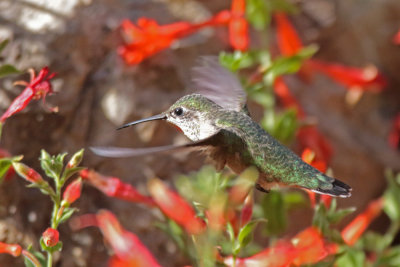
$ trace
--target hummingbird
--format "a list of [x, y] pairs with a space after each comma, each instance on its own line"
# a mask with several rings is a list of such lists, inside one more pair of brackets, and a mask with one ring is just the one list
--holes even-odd
[[191, 142], [180, 145], [171, 145], [147, 148], [94, 147], [90, 149], [96, 154], [107, 157], [132, 157], [155, 153], [191, 148], [202, 148], [216, 164], [216, 168], [220, 170], [226, 165], [234, 172], [238, 174], [251, 166], [255, 166], [260, 173], [255, 187], [260, 191], [267, 192], [274, 186], [291, 186], [304, 188], [317, 193], [339, 197], [351, 197], [351, 187], [344, 183], [319, 171], [305, 162], [293, 152], [270, 135], [257, 123], [251, 118], [246, 105], [246, 94], [243, 89], [240, 82], [234, 74], [219, 64], [217, 57], [207, 56], [200, 58], [199, 63], [192, 70], [192, 80], [196, 89], [195, 93], [184, 96], [176, 101], [168, 110], [157, 115], [128, 123], [117, 129], [121, 129], [149, 121], [164, 120], [178, 127]]

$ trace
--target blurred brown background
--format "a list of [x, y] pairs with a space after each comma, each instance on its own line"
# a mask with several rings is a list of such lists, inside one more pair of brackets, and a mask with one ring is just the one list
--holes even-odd
[[[117, 132], [115, 128], [125, 122], [152, 115], [164, 110], [178, 98], [186, 93], [190, 85], [190, 68], [198, 56], [218, 53], [222, 50], [229, 50], [225, 29], [207, 30], [178, 43], [137, 66], [126, 67], [115, 51], [122, 40], [117, 29], [121, 20], [127, 18], [133, 21], [142, 16], [154, 18], [161, 24], [184, 20], [193, 22], [203, 20], [223, 9], [229, 8], [230, 1], [150, 0], [44, 0], [40, 1], [0, 0], [0, 40], [7, 38], [11, 41], [2, 55], [3, 62], [13, 64], [22, 70], [32, 67], [38, 70], [46, 65], [58, 74], [53, 84], [57, 94], [48, 98], [50, 104], [59, 106], [60, 110], [57, 114], [46, 113], [39, 103], [30, 104], [27, 110], [6, 121], [0, 145], [14, 155], [23, 154], [25, 163], [39, 170], [38, 157], [42, 148], [53, 154], [64, 152], [72, 153], [83, 147], [105, 145], [135, 147], [169, 144], [186, 139], [164, 122], [154, 122]], [[291, 18], [305, 43], [316, 42], [320, 47], [317, 58], [361, 67], [373, 62], [389, 79], [388, 89], [381, 94], [366, 93], [353, 108], [344, 103], [346, 90], [321, 75], [309, 86], [294, 78], [289, 80], [289, 85], [307, 112], [318, 120], [318, 127], [334, 146], [335, 152], [331, 166], [336, 176], [350, 184], [354, 189], [352, 198], [338, 201], [343, 206], [356, 206], [360, 211], [369, 200], [379, 196], [385, 188], [384, 169], [389, 167], [400, 171], [400, 155], [388, 146], [386, 139], [394, 116], [400, 109], [400, 48], [391, 43], [391, 39], [400, 26], [400, 0], [300, 0], [294, 1], [302, 11]], [[49, 200], [36, 190], [24, 188], [27, 183], [16, 177], [0, 185], [0, 241], [26, 245], [37, 242], [41, 232], [47, 228], [51, 208]], [[154, 214], [137, 205], [109, 198], [92, 188], [84, 186], [82, 198], [77, 202], [81, 214], [95, 212], [102, 208], [111, 209], [126, 228], [136, 233], [164, 266], [181, 266], [185, 263], [171, 240], [153, 226]], [[187, 173], [202, 167], [202, 156], [185, 153], [130, 159], [103, 159], [86, 150], [83, 165], [109, 175], [117, 176], [145, 191], [146, 178], [157, 176], [168, 181], [177, 173]], [[57, 266], [105, 266], [108, 255], [98, 229], [87, 229], [73, 234], [67, 225], [62, 225], [60, 229], [64, 245], [63, 254]], [[21, 89], [12, 87], [12, 82], [22, 77], [12, 76], [0, 80], [0, 111], [4, 111]], [[20, 259], [15, 260], [8, 256], [0, 255], [0, 266], [17, 266], [22, 263]], [[253, 33], [254, 44], [260, 37]], [[305, 226], [310, 219], [305, 218]]]

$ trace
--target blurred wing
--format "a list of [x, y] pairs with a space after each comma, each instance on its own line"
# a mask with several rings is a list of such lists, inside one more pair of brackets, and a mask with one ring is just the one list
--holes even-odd
[[183, 149], [188, 148], [190, 147], [188, 143], [184, 145], [178, 146], [173, 145], [156, 147], [145, 148], [141, 148], [133, 149], [135, 148], [113, 147], [90, 147], [90, 150], [97, 155], [104, 157], [115, 158], [121, 158], [141, 156], [152, 154]]
[[206, 56], [200, 58], [197, 65], [192, 70], [192, 80], [194, 84], [196, 92], [206, 97], [222, 107], [226, 109], [237, 111], [241, 111], [245, 105], [246, 101], [246, 95], [237, 77], [228, 70], [219, 64], [218, 57], [214, 56]]
[[97, 155], [104, 157], [115, 158], [121, 158], [141, 156], [158, 153], [166, 152], [171, 151], [175, 151], [192, 148], [206, 146], [214, 146], [218, 144], [215, 141], [220, 134], [220, 131], [214, 135], [205, 139], [196, 142], [188, 143], [180, 145], [171, 145], [155, 147], [145, 148], [141, 148], [133, 149], [135, 148], [112, 147], [90, 147], [90, 150]]

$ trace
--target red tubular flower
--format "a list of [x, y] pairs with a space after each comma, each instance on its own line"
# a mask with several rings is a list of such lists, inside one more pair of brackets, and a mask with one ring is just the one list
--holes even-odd
[[32, 183], [40, 183], [44, 182], [44, 181], [41, 175], [33, 169], [22, 163], [18, 162], [14, 162], [12, 163], [15, 171], [22, 177], [26, 180]]
[[297, 253], [293, 246], [290, 242], [286, 241], [280, 241], [272, 247], [266, 249], [250, 257], [244, 258], [236, 258], [235, 264], [233, 264], [233, 257], [226, 257], [223, 262], [228, 266], [245, 267], [260, 266], [277, 267], [281, 267], [290, 266], [290, 264], [293, 260], [296, 257]]
[[[29, 69], [30, 77], [30, 82], [20, 81], [15, 82], [15, 84], [20, 85], [26, 86], [22, 93], [16, 98], [14, 100], [9, 107], [6, 112], [2, 115], [0, 119], [0, 123], [4, 123], [6, 119], [24, 109], [29, 103], [33, 99], [38, 99], [43, 98], [43, 102], [45, 103], [45, 98], [47, 94], [52, 94], [53, 92], [52, 87], [50, 81], [56, 74], [54, 73], [48, 75], [49, 71], [48, 66], [41, 69], [37, 77], [33, 69]], [[50, 111], [57, 111], [57, 108], [51, 108]]]
[[307, 149], [304, 149], [301, 156], [302, 160], [309, 164], [320, 171], [321, 172], [325, 173], [327, 169], [327, 163], [323, 160], [318, 160], [315, 158], [316, 156], [315, 152], [309, 148], [305, 148]]
[[299, 118], [304, 118], [305, 114], [302, 108], [298, 102], [291, 93], [288, 87], [282, 78], [283, 77], [277, 77], [274, 82], [273, 88], [275, 94], [278, 98], [284, 107], [289, 108], [294, 108], [297, 112], [298, 119]]
[[81, 194], [82, 184], [82, 180], [79, 178], [77, 179], [68, 185], [64, 192], [63, 197], [63, 201], [64, 201], [69, 204], [71, 204], [77, 200], [80, 196]]
[[376, 92], [380, 92], [387, 86], [387, 82], [385, 78], [378, 70], [375, 66], [371, 65], [361, 69], [360, 68], [350, 67], [336, 63], [329, 63], [313, 59], [308, 61], [307, 65], [315, 71], [319, 71], [350, 90], [354, 90], [358, 89], [367, 90]]
[[240, 227], [242, 227], [248, 223], [251, 219], [253, 211], [253, 198], [252, 194], [249, 194], [246, 198], [243, 205], [240, 216]]
[[325, 242], [323, 236], [317, 228], [313, 227], [309, 227], [298, 234], [292, 239], [292, 242], [297, 252], [298, 252], [292, 263], [296, 265], [300, 265], [311, 264], [316, 263], [320, 261], [330, 254], [335, 253], [338, 248], [333, 244], [329, 244]]
[[138, 203], [142, 203], [150, 206], [154, 206], [154, 201], [150, 198], [139, 193], [132, 185], [124, 183], [119, 179], [115, 177], [106, 177], [94, 171], [90, 170], [83, 170], [79, 173], [83, 180], [87, 180], [90, 184], [98, 189], [108, 196], [120, 199], [131, 202]]
[[393, 44], [398, 45], [400, 45], [400, 30], [398, 30], [398, 32], [394, 35], [392, 40]]
[[157, 205], [165, 215], [174, 221], [178, 224], [184, 227], [189, 234], [198, 234], [204, 231], [205, 227], [205, 222], [197, 217], [195, 211], [190, 204], [186, 202], [183, 198], [176, 193], [171, 190], [161, 181], [157, 179], [154, 179], [149, 182], [148, 187], [149, 191]]
[[164, 25], [160, 25], [154, 20], [146, 18], [140, 18], [137, 22], [137, 26], [128, 20], [124, 20], [121, 25], [123, 36], [126, 44], [118, 48], [118, 52], [127, 64], [137, 64], [146, 58], [155, 54], [158, 52], [167, 48], [176, 40], [187, 36], [205, 27], [228, 24], [231, 18], [230, 12], [225, 10], [208, 20], [204, 22], [196, 24], [192, 24], [187, 22], [180, 22]]
[[[337, 244], [330, 244], [324, 241], [323, 237], [317, 228], [309, 227], [298, 234], [290, 241], [286, 240], [282, 240], [273, 246], [266, 249], [248, 258], [236, 258], [236, 266], [239, 267], [263, 266], [274, 267], [297, 266], [316, 263], [329, 255], [337, 252], [338, 248]], [[232, 266], [233, 261], [233, 257], [226, 257], [223, 262], [229, 266]]]
[[92, 214], [86, 214], [84, 215], [79, 216], [72, 218], [69, 222], [69, 224], [72, 230], [75, 231], [85, 228], [90, 227], [99, 227], [96, 215]]
[[292, 56], [299, 52], [303, 48], [303, 44], [294, 27], [293, 27], [285, 13], [279, 12], [274, 15], [274, 18], [276, 23], [277, 31], [276, 29], [278, 47], [282, 55], [287, 56]]
[[365, 211], [360, 214], [342, 230], [341, 234], [344, 241], [350, 246], [354, 245], [356, 242], [367, 228], [372, 221], [378, 216], [379, 216], [382, 210], [383, 204], [383, 198], [379, 198], [379, 199], [372, 201], [367, 207]]
[[[10, 167], [5, 175], [4, 179], [7, 180], [9, 180], [14, 176], [15, 172], [14, 168], [11, 165]], [[0, 148], [0, 159], [3, 158], [7, 158], [11, 157], [11, 155], [7, 150]]]
[[44, 244], [48, 247], [52, 247], [56, 245], [59, 241], [59, 234], [58, 230], [52, 228], [48, 228], [43, 232], [42, 236]]
[[388, 137], [388, 141], [390, 146], [395, 149], [399, 149], [400, 147], [400, 112], [395, 118], [392, 125], [392, 129], [391, 129]]
[[109, 266], [125, 266], [148, 267], [158, 267], [160, 266], [145, 246], [141, 242], [136, 235], [124, 229], [120, 224], [115, 216], [111, 212], [105, 211], [100, 211], [97, 215], [98, 226], [107, 241], [112, 247], [116, 257], [111, 260]]
[[20, 245], [16, 244], [9, 244], [1, 242], [0, 243], [0, 253], [6, 253], [12, 255], [12, 256], [17, 257], [21, 255], [22, 251], [22, 249]]
[[301, 149], [308, 148], [315, 152], [315, 160], [321, 161], [321, 160], [328, 163], [330, 160], [333, 152], [330, 143], [321, 134], [315, 126], [309, 126], [305, 127], [301, 127], [297, 133], [297, 138], [299, 142]]
[[247, 50], [249, 44], [248, 23], [245, 18], [246, 6], [246, 0], [233, 0], [231, 7], [232, 18], [229, 24], [229, 37], [230, 43], [234, 49], [243, 51]]

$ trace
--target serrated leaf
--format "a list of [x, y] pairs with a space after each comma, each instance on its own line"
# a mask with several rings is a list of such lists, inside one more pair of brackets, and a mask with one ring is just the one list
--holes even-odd
[[0, 66], [0, 78], [5, 76], [13, 74], [17, 74], [21, 72], [20, 71], [14, 67], [15, 66], [9, 64], [5, 64], [5, 65]]

